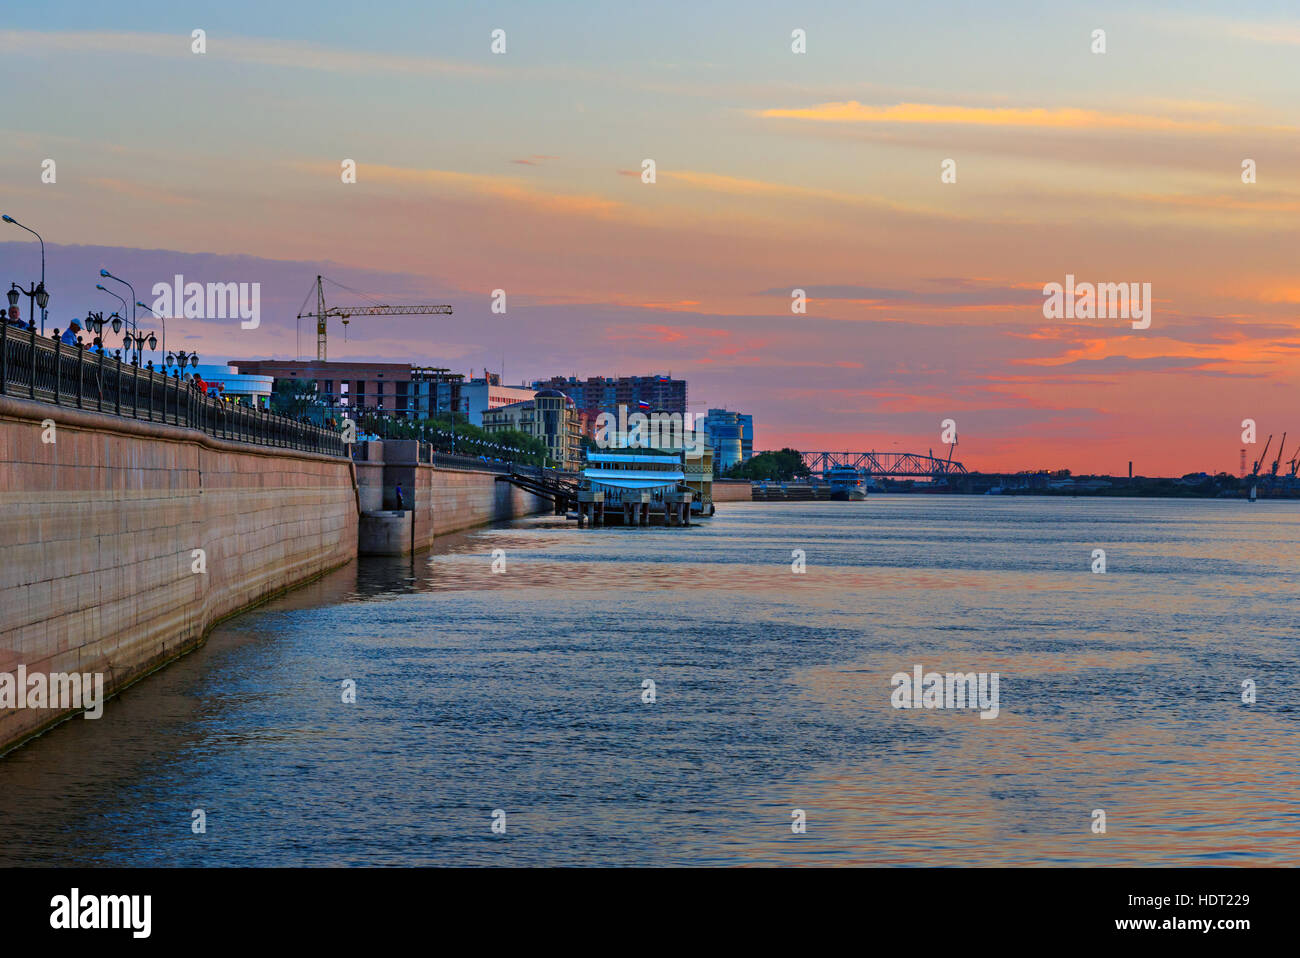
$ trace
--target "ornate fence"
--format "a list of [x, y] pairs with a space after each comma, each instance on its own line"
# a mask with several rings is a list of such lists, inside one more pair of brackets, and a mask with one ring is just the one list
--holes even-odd
[[146, 421], [198, 429], [215, 438], [338, 456], [346, 455], [340, 433], [247, 406], [220, 401], [178, 377], [123, 362], [104, 353], [39, 337], [35, 330], [22, 330], [0, 320], [0, 394]]

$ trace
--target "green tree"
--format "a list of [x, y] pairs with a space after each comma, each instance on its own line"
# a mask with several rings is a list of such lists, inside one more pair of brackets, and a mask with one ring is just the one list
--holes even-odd
[[724, 473], [722, 478], [747, 479], [751, 481], [788, 481], [798, 478], [808, 478], [811, 472], [803, 462], [801, 454], [795, 449], [784, 448], [778, 451], [771, 451], [758, 453], [746, 461], [737, 463]]
[[315, 381], [304, 381], [289, 379], [275, 379], [270, 400], [270, 407], [272, 412], [297, 419], [313, 414], [323, 408], [323, 403], [318, 396]]

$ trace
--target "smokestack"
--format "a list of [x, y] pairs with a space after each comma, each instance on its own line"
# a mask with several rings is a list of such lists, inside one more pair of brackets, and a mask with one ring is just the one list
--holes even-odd
[[1130, 460], [1128, 464], [1128, 477], [1131, 482], [1133, 475], [1133, 470], [1132, 461]]

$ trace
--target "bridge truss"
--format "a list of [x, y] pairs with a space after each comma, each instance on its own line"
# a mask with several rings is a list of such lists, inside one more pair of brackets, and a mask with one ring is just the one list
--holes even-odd
[[931, 478], [967, 474], [967, 468], [960, 462], [912, 453], [876, 452], [824, 452], [801, 452], [803, 462], [813, 474], [824, 474], [833, 468], [852, 468], [870, 476]]

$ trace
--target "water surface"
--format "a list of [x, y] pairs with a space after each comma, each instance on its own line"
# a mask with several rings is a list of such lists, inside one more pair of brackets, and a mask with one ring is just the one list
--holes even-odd
[[[1300, 504], [1271, 502], [911, 496], [873, 496], [866, 503], [722, 504], [718, 517], [689, 529], [584, 529], [547, 516], [451, 538], [415, 560], [364, 560], [223, 625], [200, 649], [109, 702], [101, 721], [72, 720], [0, 761], [0, 864], [210, 865], [693, 864], [1296, 864], [1300, 859], [1300, 649], [1298, 645]], [[893, 710], [889, 677], [918, 663], [930, 671], [998, 671], [1001, 715], [991, 722], [972, 711]], [[1106, 550], [1107, 573], [1090, 572], [1092, 549]], [[794, 808], [807, 813], [807, 833], [790, 832]], [[192, 834], [192, 810], [205, 810], [207, 833]], [[356, 704], [341, 702], [342, 680], [356, 681]], [[1106, 811], [1106, 834], [1091, 832], [1093, 809]], [[1257, 684], [1255, 705], [1241, 703], [1244, 679]], [[506, 834], [491, 832], [493, 810], [506, 812]], [[642, 703], [643, 679], [655, 682], [657, 702]], [[792, 573], [792, 550], [803, 550], [807, 572]], [[506, 572], [492, 572], [495, 549], [505, 550]]]

